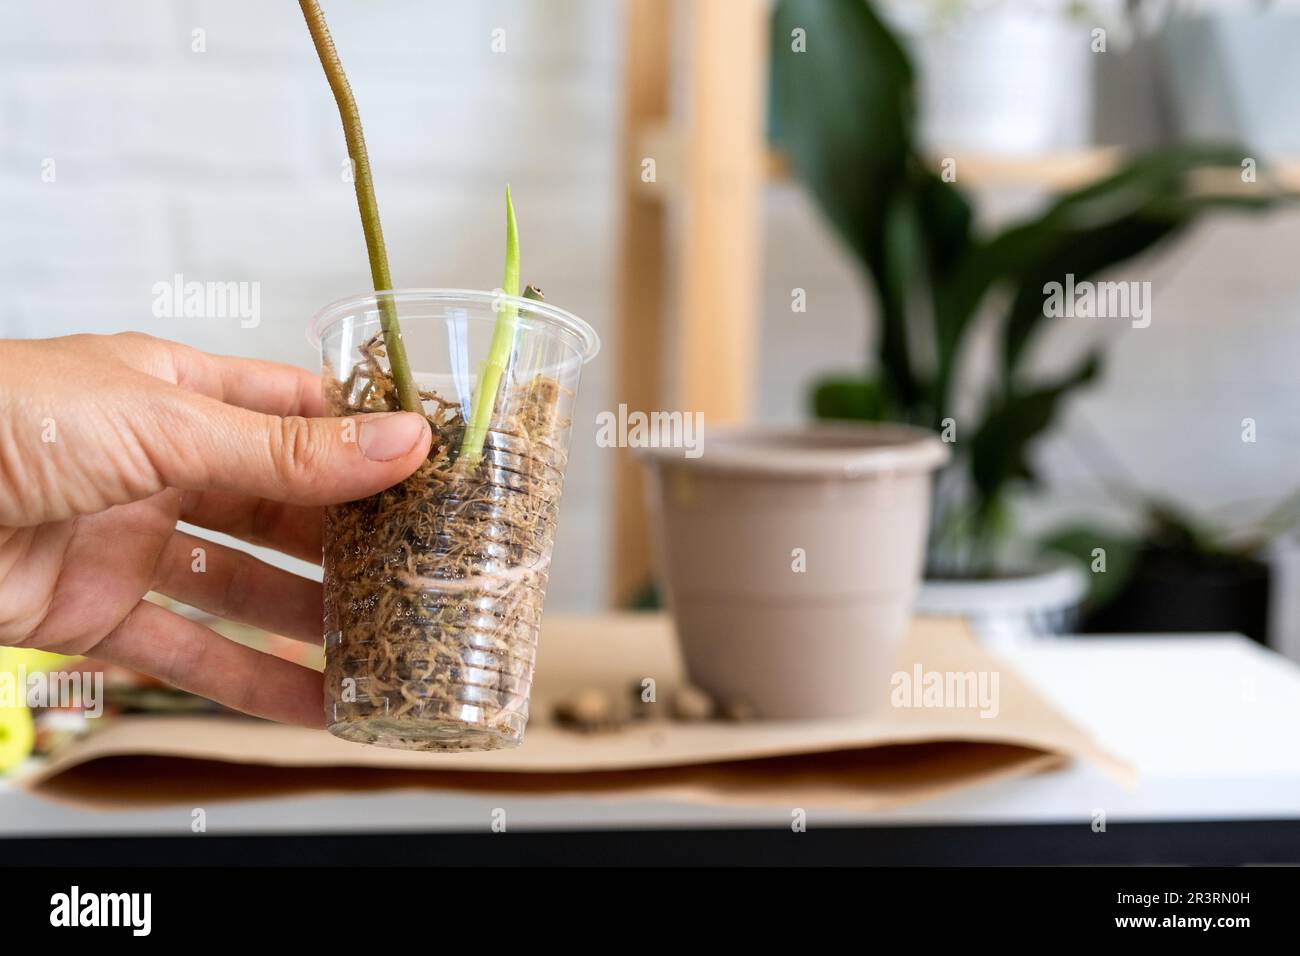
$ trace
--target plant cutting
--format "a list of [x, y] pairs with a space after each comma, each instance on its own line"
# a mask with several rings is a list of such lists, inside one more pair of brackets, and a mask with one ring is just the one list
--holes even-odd
[[352, 741], [419, 750], [483, 750], [516, 745], [522, 740], [580, 366], [595, 355], [599, 343], [587, 323], [547, 304], [532, 286], [519, 298], [519, 237], [512, 197], [506, 188], [506, 277], [501, 291], [393, 290], [359, 113], [318, 3], [299, 0], [343, 122], [375, 291], [328, 307], [315, 318], [312, 331], [322, 350], [326, 406], [338, 417], [406, 411], [424, 415], [434, 435], [428, 458], [408, 479], [376, 496], [327, 508], [324, 537], [327, 725], [333, 734]]
[[[772, 54], [773, 126], [777, 145], [870, 281], [880, 325], [876, 349], [865, 372], [831, 377], [816, 384], [811, 401], [817, 418], [906, 422], [931, 427], [955, 437], [953, 462], [937, 480], [936, 516], [926, 567], [931, 579], [991, 580], [1032, 574], [1031, 549], [1015, 535], [1010, 508], [1013, 491], [1036, 484], [1030, 451], [1052, 426], [1068, 395], [1098, 380], [1103, 364], [1100, 350], [1079, 358], [1073, 369], [1056, 379], [1035, 379], [1026, 372], [1027, 358], [1049, 324], [1044, 302], [1048, 284], [1083, 281], [1174, 239], [1204, 215], [1223, 209], [1260, 211], [1280, 200], [1264, 179], [1248, 189], [1206, 190], [1202, 172], [1238, 173], [1249, 150], [1236, 146], [1179, 145], [1132, 158], [1111, 176], [1058, 197], [1043, 213], [990, 235], [976, 229], [971, 200], [934, 162], [927, 162], [917, 147], [913, 69], [904, 49], [865, 0], [780, 0], [775, 13]], [[997, 365], [989, 383], [969, 379], [971, 344], [980, 315], [1001, 308]], [[803, 52], [791, 52], [787, 38], [796, 27], [819, 39]], [[973, 415], [957, 405], [978, 395]]]

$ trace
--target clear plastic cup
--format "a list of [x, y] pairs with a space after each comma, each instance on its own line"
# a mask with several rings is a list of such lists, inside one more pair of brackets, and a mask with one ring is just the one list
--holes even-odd
[[[326, 679], [326, 717], [330, 733], [352, 741], [416, 750], [482, 750], [513, 746], [522, 741], [580, 370], [599, 350], [599, 340], [587, 322], [548, 304], [486, 292], [433, 289], [370, 294], [328, 305], [313, 321], [309, 337], [320, 346], [327, 413], [342, 416], [396, 410], [381, 324], [380, 295], [393, 300], [405, 349], [435, 439], [429, 458], [409, 479], [377, 495], [328, 508], [324, 534]], [[509, 305], [518, 310], [513, 346], [478, 460], [467, 467], [458, 452], [500, 308]]]

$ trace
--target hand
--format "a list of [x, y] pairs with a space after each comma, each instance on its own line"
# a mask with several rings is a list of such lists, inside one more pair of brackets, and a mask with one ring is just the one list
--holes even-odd
[[[324, 725], [321, 674], [228, 641], [211, 630], [142, 599], [150, 589], [221, 616], [313, 643], [322, 640], [322, 585], [264, 563], [239, 551], [176, 530], [180, 520], [319, 563], [322, 550], [322, 505], [365, 497], [404, 479], [425, 459], [432, 436], [424, 418], [414, 414], [366, 415], [355, 421], [323, 417], [320, 378], [298, 368], [261, 361], [216, 356], [137, 333], [28, 341], [0, 341], [0, 645], [19, 645], [92, 658], [130, 668], [250, 714], [315, 727]], [[194, 571], [196, 546], [205, 549], [205, 570]]]

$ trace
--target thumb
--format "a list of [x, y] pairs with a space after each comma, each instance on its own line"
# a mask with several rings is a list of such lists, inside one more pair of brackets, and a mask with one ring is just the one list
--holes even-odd
[[406, 412], [374, 413], [342, 418], [313, 418], [265, 415], [213, 401], [203, 401], [205, 422], [188, 436], [171, 435], [167, 444], [171, 449], [191, 444], [188, 454], [160, 454], [154, 457], [166, 485], [184, 490], [220, 490], [306, 505], [328, 504], [361, 498], [394, 485], [411, 474], [426, 458], [433, 436], [424, 416]]

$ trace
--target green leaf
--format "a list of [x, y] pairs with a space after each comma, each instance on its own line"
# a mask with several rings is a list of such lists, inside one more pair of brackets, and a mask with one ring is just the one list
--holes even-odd
[[488, 354], [473, 399], [471, 415], [464, 432], [458, 460], [465, 467], [473, 467], [481, 459], [484, 442], [494, 412], [498, 390], [507, 370], [514, 341], [517, 324], [517, 307], [511, 300], [519, 296], [520, 268], [520, 252], [516, 217], [508, 184], [505, 190], [506, 224], [506, 251], [502, 290], [507, 298], [501, 303], [496, 316]]
[[[900, 44], [864, 0], [781, 0], [774, 13], [771, 46], [771, 101], [775, 141], [838, 234], [874, 278], [879, 305], [881, 329], [878, 344], [882, 384], [898, 407], [913, 410], [923, 394], [913, 372], [906, 324], [916, 272], [917, 229], [904, 186], [913, 139], [914, 97], [912, 68]], [[795, 50], [794, 31], [801, 31], [807, 48]]]
[[914, 164], [909, 171], [909, 191], [913, 195], [918, 219], [926, 247], [929, 271], [932, 279], [946, 281], [963, 261], [970, 247], [973, 212], [965, 196], [952, 184], [944, 181], [940, 176], [918, 164]]
[[[1259, 196], [1211, 194], [1197, 189], [1192, 174], [1199, 171], [1240, 167], [1241, 158], [1250, 153], [1242, 147], [1182, 145], [1142, 156], [1106, 179], [1064, 195], [1039, 217], [1003, 232], [979, 251], [970, 267], [975, 275], [967, 279], [971, 291], [1003, 279], [1016, 291], [1003, 330], [1003, 361], [1008, 381], [1014, 376], [1034, 336], [1044, 323], [1044, 287], [1050, 282], [1063, 282], [1069, 273], [1079, 282], [1140, 254], [1178, 235], [1206, 212], [1222, 208], [1262, 211], [1283, 198], [1261, 187]], [[963, 306], [973, 307], [968, 292]]]
[[1025, 391], [1009, 391], [996, 398], [970, 443], [970, 465], [972, 482], [984, 507], [998, 500], [1007, 486], [1014, 481], [1036, 482], [1036, 477], [1029, 463], [1028, 456], [1032, 442], [1052, 424], [1064, 396], [1076, 388], [1095, 379], [1100, 369], [1100, 357], [1094, 353], [1077, 369], [1054, 383]]
[[923, 394], [913, 370], [907, 320], [913, 303], [911, 294], [922, 269], [922, 248], [914, 209], [907, 194], [901, 192], [892, 198], [886, 209], [881, 247], [871, 254], [869, 262], [877, 284], [880, 326], [878, 342], [879, 371], [890, 402], [905, 415], [915, 409]]
[[818, 383], [813, 390], [812, 400], [814, 416], [819, 419], [866, 421], [879, 421], [887, 419], [887, 405], [883, 391], [878, 383], [864, 379], [828, 378]]
[[[1132, 574], [1141, 545], [1139, 541], [1130, 537], [1083, 527], [1071, 527], [1056, 531], [1041, 542], [1042, 550], [1065, 554], [1080, 562], [1089, 572], [1089, 591], [1087, 602], [1093, 609], [1103, 607], [1121, 591]], [[1104, 549], [1105, 572], [1091, 571], [1096, 557], [1093, 552], [1099, 548]]]
[[[774, 12], [770, 56], [772, 105], [776, 143], [842, 238], [866, 265], [879, 254], [889, 200], [903, 179], [913, 136], [914, 96], [912, 70], [904, 50], [864, 0], [781, 0]], [[802, 29], [807, 44], [803, 53], [792, 49], [792, 33]]]
[[1190, 555], [1204, 556], [1223, 553], [1212, 528], [1205, 525], [1185, 508], [1169, 499], [1157, 497], [1146, 501], [1144, 520], [1146, 527], [1145, 538], [1149, 544], [1164, 551]]
[[909, 177], [910, 189], [925, 255], [926, 285], [929, 289], [934, 338], [935, 367], [929, 404], [936, 420], [945, 415], [963, 336], [975, 314], [975, 308], [988, 283], [987, 278], [968, 288], [970, 278], [964, 269], [972, 253], [973, 241], [971, 231], [973, 212], [965, 197], [958, 189], [929, 170], [914, 165]]

